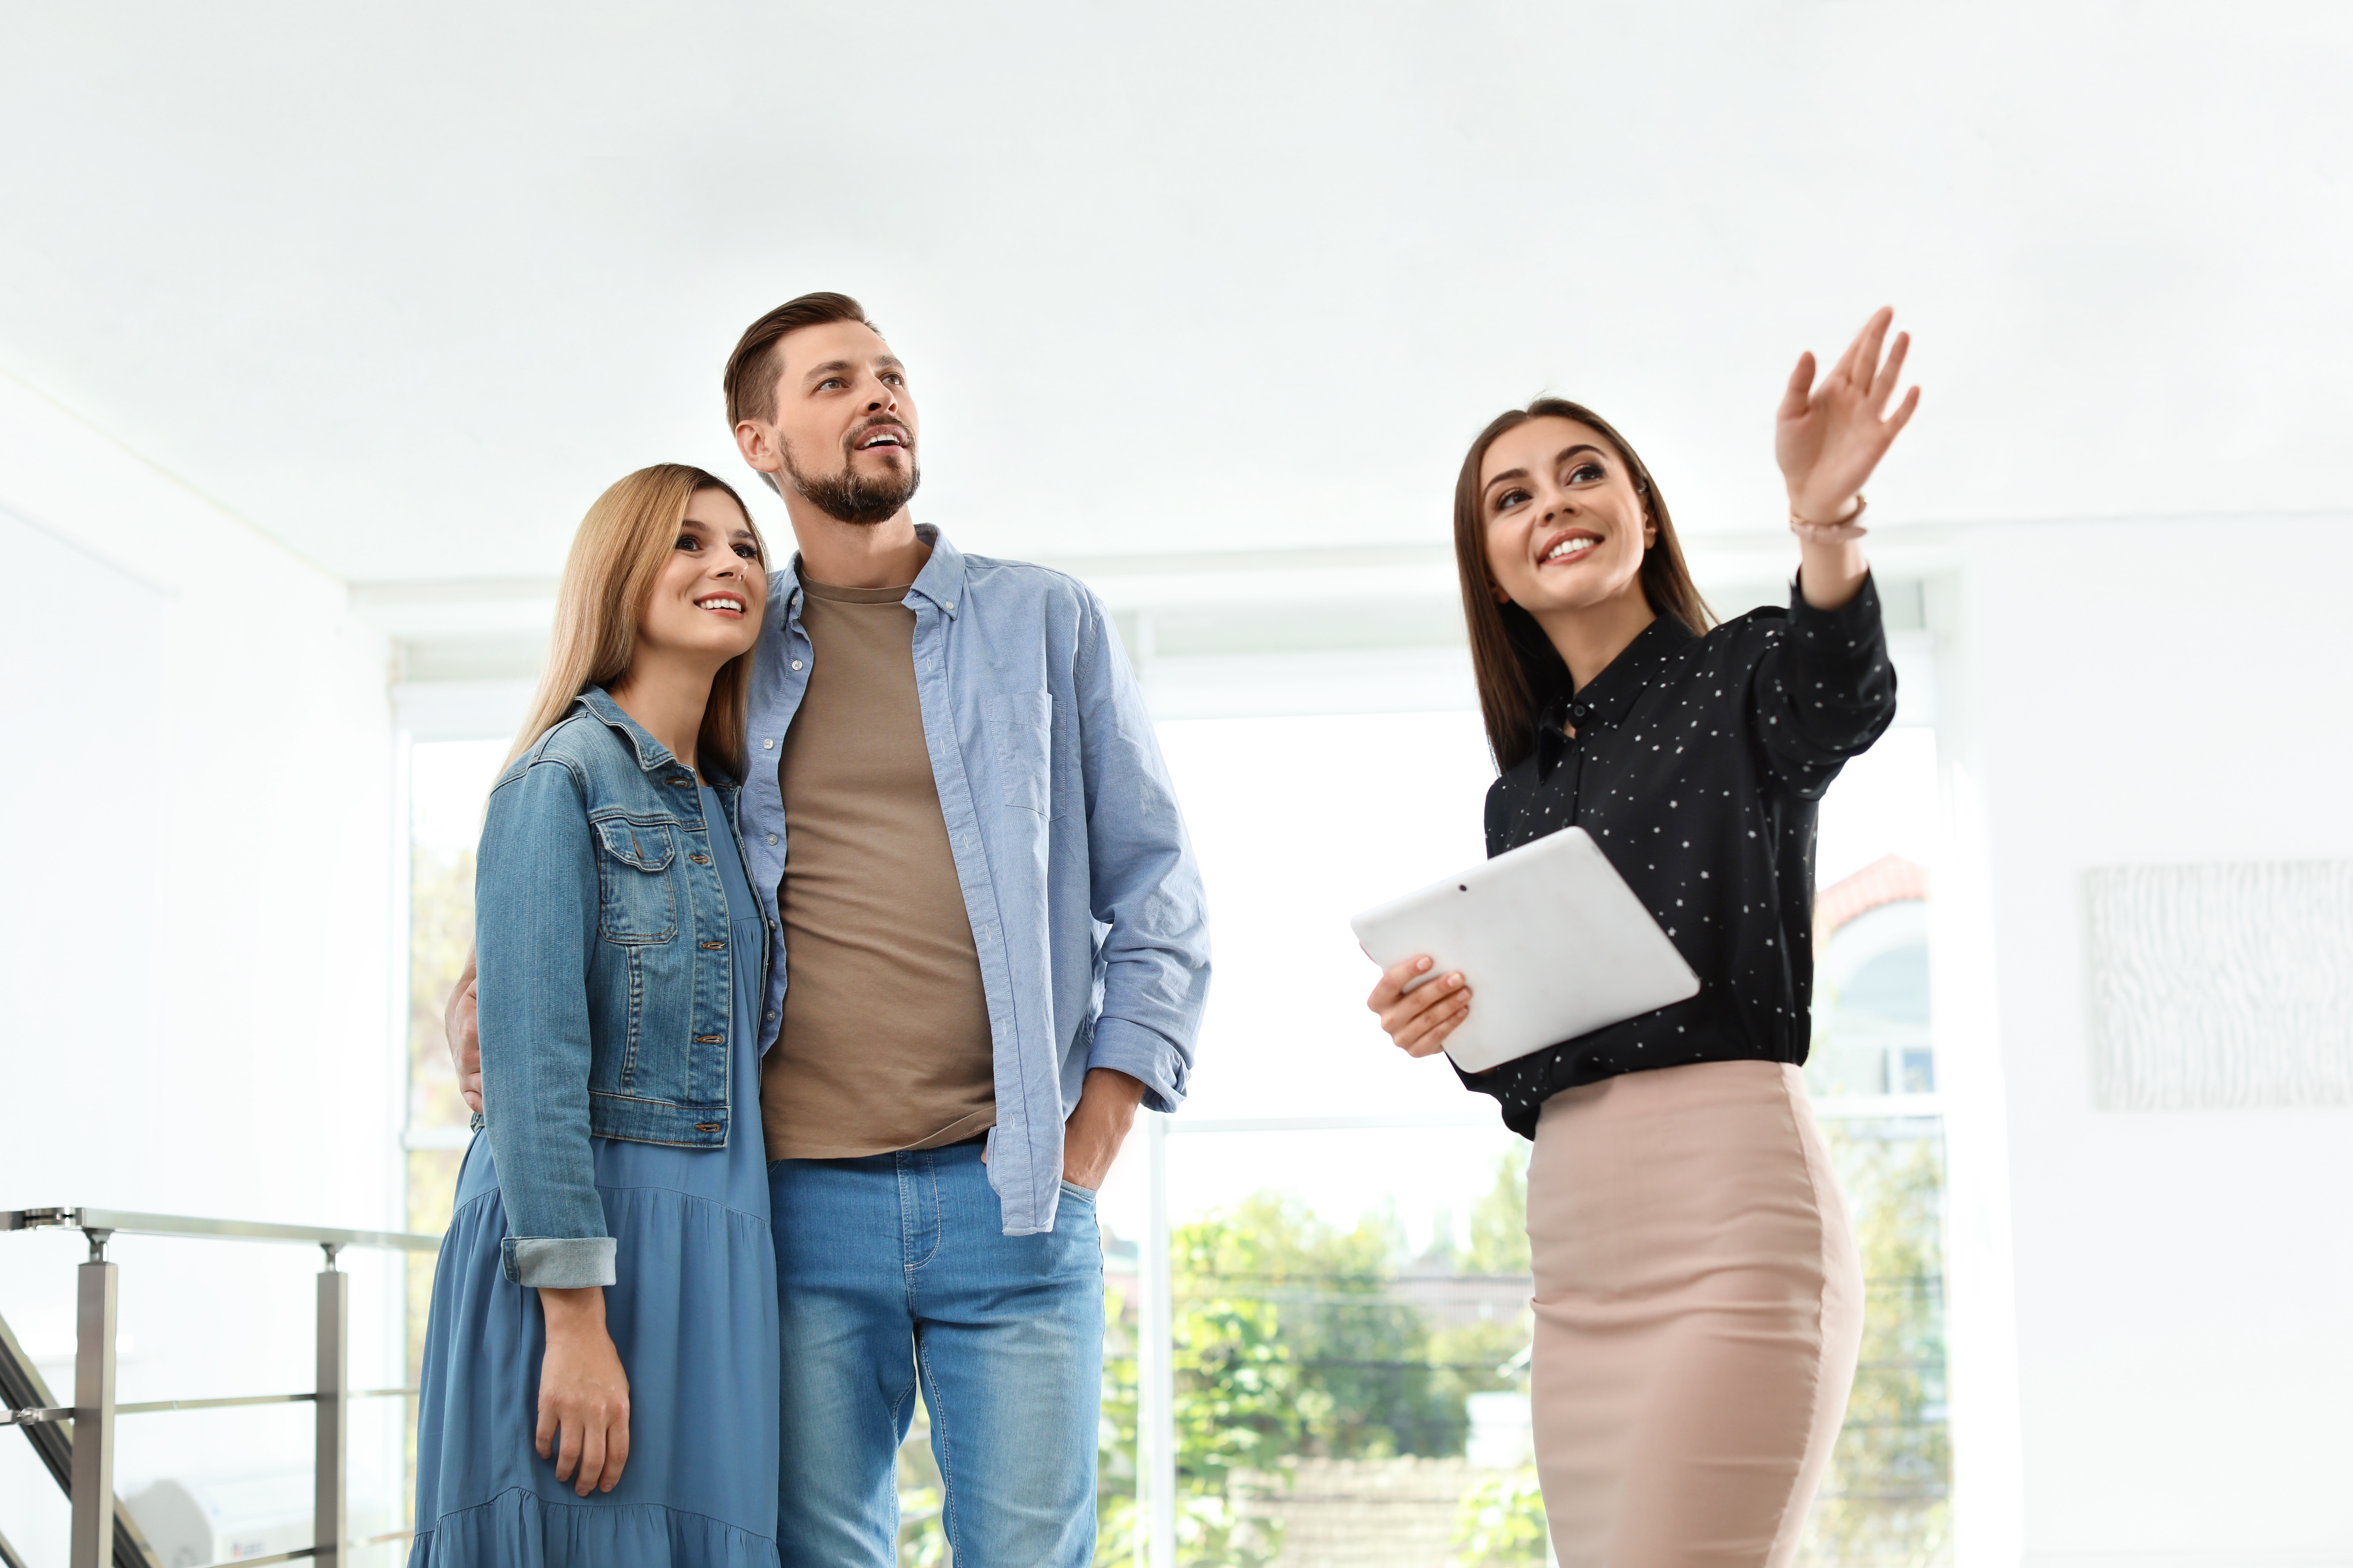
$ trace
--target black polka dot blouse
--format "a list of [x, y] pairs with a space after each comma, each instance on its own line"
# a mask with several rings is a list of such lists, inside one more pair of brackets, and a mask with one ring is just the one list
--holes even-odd
[[1793, 588], [1789, 609], [1757, 609], [1697, 637], [1669, 616], [1657, 618], [1609, 667], [1541, 721], [1535, 750], [1490, 787], [1484, 816], [1490, 857], [1572, 825], [1583, 826], [1663, 928], [1702, 982], [1694, 997], [1558, 1044], [1463, 1080], [1499, 1100], [1507, 1126], [1533, 1139], [1542, 1102], [1555, 1092], [1623, 1073], [1709, 1060], [1752, 1059], [1803, 1064], [1810, 1039], [1813, 858], [1818, 802], [1845, 761], [1867, 749], [1893, 721], [1897, 697], [1874, 584], [1868, 578], [1856, 597], [1832, 612], [1811, 608]]

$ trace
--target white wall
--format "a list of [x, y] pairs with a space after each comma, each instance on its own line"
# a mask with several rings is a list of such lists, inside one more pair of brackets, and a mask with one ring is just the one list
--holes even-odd
[[[67, 1205], [360, 1226], [396, 1225], [400, 1215], [392, 994], [394, 829], [385, 639], [348, 614], [344, 586], [7, 378], [0, 377], [0, 663], [8, 679], [0, 800], [9, 889], [0, 912], [0, 1207]], [[312, 1386], [311, 1280], [322, 1260], [309, 1248], [121, 1237], [123, 1399], [297, 1391]], [[311, 1415], [298, 1407], [135, 1417], [125, 1426], [119, 1472], [126, 1492], [151, 1476], [307, 1465]], [[0, 1235], [0, 1308], [67, 1396], [79, 1237]], [[0, 1520], [37, 1562], [62, 1561], [62, 1506], [14, 1434], [0, 1433]], [[396, 1318], [385, 1259], [353, 1258], [360, 1385], [396, 1384]], [[383, 1426], [373, 1411], [354, 1424], [363, 1442]]]
[[[2346, 584], [2353, 579], [2353, 519], [2235, 517], [1969, 529], [1953, 593], [1939, 605], [1949, 794], [1964, 861], [1939, 1000], [1962, 1037], [1940, 1041], [1955, 1093], [1956, 1186], [1956, 1414], [1968, 1558], [2055, 1568], [2353, 1563], [2352, 1405], [2353, 1108], [2126, 1114], [2094, 1110], [2090, 1091], [2082, 872], [2110, 864], [2353, 857], [2353, 706]], [[1982, 1289], [2013, 1273], [2014, 1317]], [[1968, 1121], [1978, 1091], [1999, 1097], [1999, 1117]], [[2015, 1390], [2001, 1384], [2014, 1331]]]

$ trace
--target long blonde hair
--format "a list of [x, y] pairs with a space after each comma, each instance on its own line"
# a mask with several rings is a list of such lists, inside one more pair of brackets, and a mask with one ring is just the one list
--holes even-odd
[[[736, 490], [699, 467], [659, 463], [628, 475], [608, 488], [591, 507], [575, 537], [562, 577], [549, 652], [529, 713], [505, 762], [510, 765], [569, 711], [575, 699], [591, 685], [609, 685], [626, 676], [634, 654], [641, 613], [676, 544], [688, 506], [697, 492], [712, 489], [727, 494], [743, 512], [765, 567], [765, 543]], [[749, 684], [754, 649], [731, 660], [717, 672], [698, 736], [698, 766], [715, 763], [739, 781], [744, 774]]]

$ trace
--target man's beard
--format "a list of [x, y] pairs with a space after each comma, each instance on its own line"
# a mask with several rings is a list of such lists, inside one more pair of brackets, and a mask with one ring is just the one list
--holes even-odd
[[800, 470], [788, 446], [782, 452], [786, 475], [797, 491], [826, 514], [849, 525], [875, 527], [896, 516], [909, 502], [920, 484], [920, 470], [912, 452], [908, 452], [905, 473], [871, 478], [857, 473], [847, 451], [840, 469], [832, 474], [812, 478]]

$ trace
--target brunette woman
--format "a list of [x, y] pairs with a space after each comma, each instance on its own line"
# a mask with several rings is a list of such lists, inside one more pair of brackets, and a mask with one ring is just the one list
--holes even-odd
[[[1455, 490], [1455, 544], [1485, 725], [1500, 773], [1484, 811], [1491, 856], [1574, 824], [1587, 829], [1702, 979], [1690, 1000], [1553, 1046], [1464, 1081], [1501, 1100], [1506, 1124], [1533, 1141], [1527, 1221], [1535, 1279], [1533, 1402], [1537, 1461], [1553, 1540], [1563, 1568], [1779, 1568], [1789, 1562], [1842, 1415], [1858, 1352], [1862, 1308], [1859, 1258], [1799, 1076], [1809, 1047], [1812, 864], [1817, 804], [1845, 760], [1868, 748], [1894, 717], [1895, 687], [1862, 543], [1863, 484], [1916, 407], [1916, 387], [1888, 415], [1908, 345], [1881, 310], [1819, 385], [1811, 354], [1800, 358], [1778, 411], [1776, 444], [1801, 558], [1789, 605], [1715, 625], [1685, 569], [1662, 494], [1630, 443], [1592, 411], [1550, 397], [1495, 418], [1471, 446]], [[1460, 973], [1405, 990], [1430, 963], [1422, 956], [1387, 970], [1368, 1000], [1397, 1045], [1416, 1057], [1437, 1052], [1475, 1004]]]
[[479, 854], [476, 911], [484, 1131], [469, 1148], [437, 1274], [423, 1369], [414, 1568], [512, 1568], [518, 1564], [776, 1568], [780, 1344], [754, 1041], [765, 978], [766, 925], [743, 874], [733, 802], [744, 771], [747, 678], [766, 598], [764, 546], [735, 491], [702, 469], [663, 464], [628, 476], [604, 493], [581, 525], [565, 568], [547, 671], [512, 755], [491, 792]]

